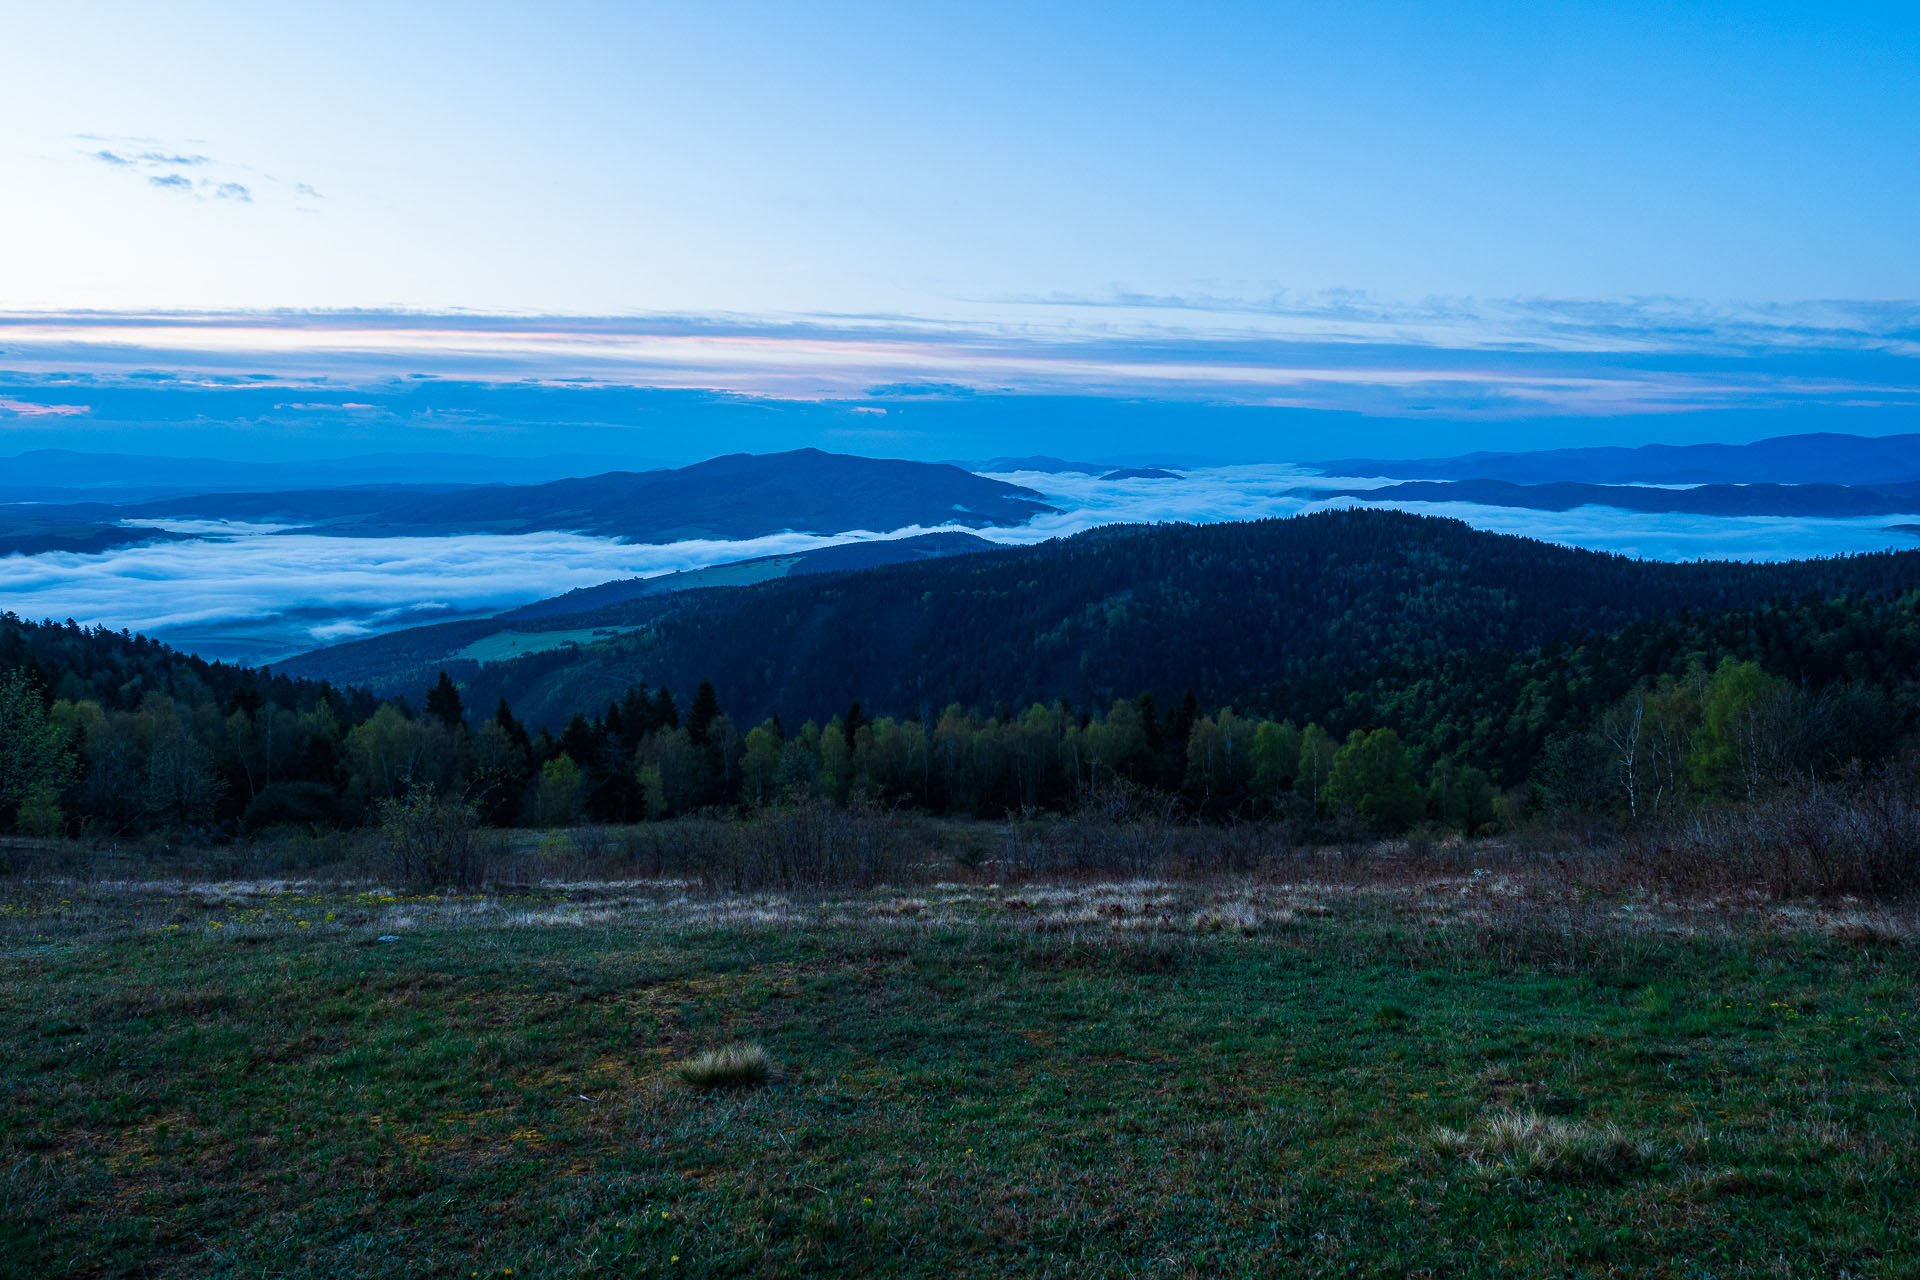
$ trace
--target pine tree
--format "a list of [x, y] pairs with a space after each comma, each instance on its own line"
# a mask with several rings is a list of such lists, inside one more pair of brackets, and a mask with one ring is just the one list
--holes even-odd
[[425, 705], [427, 713], [440, 719], [450, 728], [458, 727], [463, 723], [464, 707], [458, 690], [445, 671], [441, 670], [437, 681], [428, 691]]
[[694, 743], [705, 743], [711, 726], [721, 713], [712, 682], [702, 679], [686, 719], [686, 726], [689, 737]]

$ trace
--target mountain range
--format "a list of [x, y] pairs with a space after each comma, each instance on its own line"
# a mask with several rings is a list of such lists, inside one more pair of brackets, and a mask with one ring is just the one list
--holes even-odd
[[0, 514], [30, 515], [41, 538], [69, 526], [85, 532], [116, 522], [195, 519], [294, 525], [300, 532], [368, 537], [568, 531], [641, 543], [663, 543], [692, 539], [740, 540], [788, 531], [821, 534], [957, 525], [975, 528], [1014, 525], [1053, 511], [1034, 490], [973, 474], [950, 464], [869, 458], [805, 449], [769, 455], [727, 455], [675, 470], [624, 471], [521, 485], [362, 485], [174, 495], [133, 501], [19, 505]]
[[1744, 484], [1712, 484], [1675, 488], [1646, 485], [1605, 485], [1564, 482], [1520, 484], [1502, 480], [1477, 479], [1454, 481], [1414, 481], [1380, 487], [1319, 490], [1321, 496], [1355, 497], [1366, 501], [1449, 502], [1562, 512], [1591, 504], [1641, 512], [1736, 516], [1847, 518], [1920, 512], [1920, 482], [1868, 487], [1822, 483], [1782, 484], [1767, 482]]
[[1832, 433], [1814, 433], [1776, 437], [1745, 444], [1648, 445], [1635, 448], [1593, 447], [1509, 453], [1478, 452], [1453, 457], [1422, 459], [1345, 458], [1312, 464], [1327, 475], [1380, 477], [1408, 480], [1494, 480], [1527, 485], [1569, 482], [1592, 484], [1821, 484], [1882, 486], [1920, 481], [1920, 433], [1874, 437]]

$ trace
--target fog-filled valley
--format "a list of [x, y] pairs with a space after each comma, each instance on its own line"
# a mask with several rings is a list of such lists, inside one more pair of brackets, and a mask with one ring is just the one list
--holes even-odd
[[[1745, 511], [1629, 510], [1604, 504], [1610, 491], [1590, 488], [1566, 506], [1554, 484], [1511, 486], [1505, 506], [1453, 499], [1445, 490], [1406, 494], [1390, 476], [1334, 474], [1296, 463], [1119, 470], [987, 470], [988, 465], [1060, 466], [1048, 460], [1004, 459], [980, 466], [982, 492], [1012, 497], [958, 502], [962, 494], [930, 491], [877, 508], [868, 490], [829, 469], [790, 478], [787, 499], [732, 492], [733, 522], [677, 530], [649, 492], [608, 493], [595, 514], [572, 493], [504, 516], [518, 527], [509, 533], [457, 529], [462, 509], [472, 527], [503, 521], [480, 504], [500, 506], [506, 488], [345, 488], [300, 492], [184, 494], [116, 503], [113, 490], [86, 492], [86, 504], [39, 501], [0, 507], [0, 521], [33, 519], [43, 539], [60, 515], [96, 536], [103, 530], [127, 542], [87, 551], [28, 543], [0, 560], [0, 596], [15, 613], [141, 631], [210, 658], [268, 663], [330, 644], [425, 623], [483, 616], [600, 583], [800, 553], [849, 542], [909, 538], [937, 530], [966, 531], [998, 545], [1022, 546], [1110, 524], [1198, 523], [1271, 518], [1358, 504], [1453, 517], [1481, 529], [1667, 562], [1711, 558], [1771, 561], [1914, 546], [1920, 516], [1886, 502], [1864, 514], [1799, 514], [1774, 491]], [[1631, 492], [1655, 507], [1680, 495], [1727, 489], [1657, 485]], [[88, 465], [76, 456], [63, 473], [77, 495]], [[592, 532], [609, 522], [649, 531], [636, 537]], [[1522, 505], [1536, 490], [1552, 493], [1543, 511]], [[951, 487], [942, 467], [923, 470]]]

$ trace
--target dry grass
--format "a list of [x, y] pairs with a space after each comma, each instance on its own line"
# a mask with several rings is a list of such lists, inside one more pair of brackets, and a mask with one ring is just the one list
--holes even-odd
[[698, 1090], [743, 1089], [763, 1085], [772, 1078], [774, 1069], [771, 1057], [762, 1046], [752, 1043], [737, 1043], [721, 1048], [706, 1051], [677, 1063], [673, 1073], [687, 1085]]
[[1502, 1170], [1520, 1177], [1554, 1177], [1573, 1180], [1617, 1177], [1650, 1162], [1653, 1152], [1648, 1144], [1634, 1141], [1615, 1124], [1595, 1125], [1540, 1115], [1531, 1109], [1506, 1109], [1491, 1114], [1477, 1132], [1442, 1127], [1433, 1131], [1432, 1142], [1436, 1152], [1465, 1160], [1481, 1168]]

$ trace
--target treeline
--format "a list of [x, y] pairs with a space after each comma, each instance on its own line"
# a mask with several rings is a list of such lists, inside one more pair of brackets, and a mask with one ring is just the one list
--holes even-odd
[[445, 673], [412, 705], [198, 660], [128, 635], [0, 618], [0, 827], [35, 834], [221, 833], [356, 825], [409, 793], [450, 797], [495, 826], [618, 823], [814, 800], [984, 817], [1093, 809], [1211, 820], [1267, 819], [1333, 838], [1419, 829], [1484, 834], [1554, 812], [1601, 819], [1625, 827], [1717, 806], [1846, 786], [1904, 759], [1920, 716], [1920, 628], [1914, 596], [1797, 599], [1625, 627], [1610, 634], [1509, 655], [1475, 654], [1354, 688], [1309, 719], [1289, 719], [1206, 705], [1191, 692], [1167, 705], [1146, 694], [1090, 709], [1061, 700], [1017, 709], [947, 706], [934, 716], [870, 716], [858, 701], [823, 721], [736, 723], [706, 681], [683, 708], [667, 690], [636, 683], [592, 713], [576, 713], [555, 732], [528, 729], [504, 698], [477, 709]]

